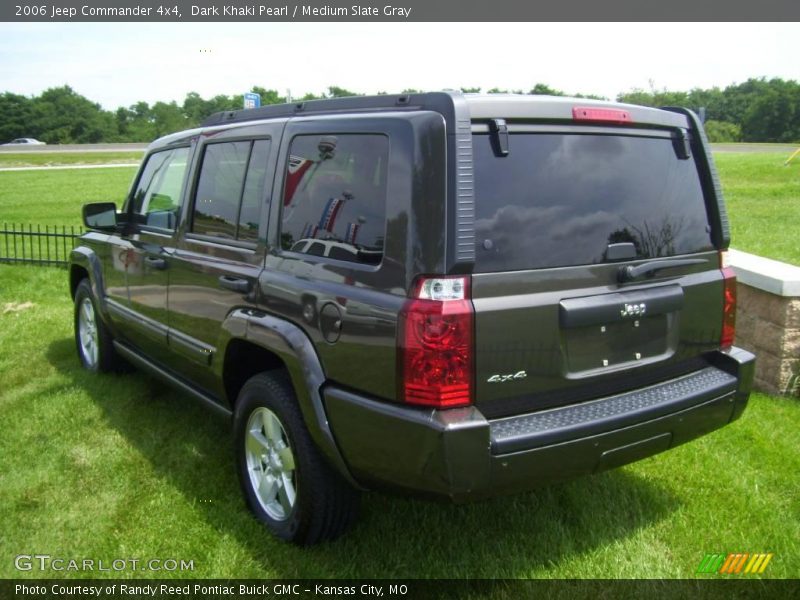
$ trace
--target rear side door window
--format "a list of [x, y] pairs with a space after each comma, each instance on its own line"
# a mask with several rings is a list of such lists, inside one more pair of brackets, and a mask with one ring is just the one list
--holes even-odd
[[189, 148], [183, 147], [153, 153], [148, 158], [131, 199], [131, 212], [135, 222], [148, 227], [167, 230], [176, 230], [182, 199], [183, 186], [188, 162]]
[[204, 152], [196, 190], [190, 231], [195, 234], [210, 237], [249, 242], [257, 242], [262, 204], [265, 198], [270, 141], [265, 139], [215, 143], [207, 145]]

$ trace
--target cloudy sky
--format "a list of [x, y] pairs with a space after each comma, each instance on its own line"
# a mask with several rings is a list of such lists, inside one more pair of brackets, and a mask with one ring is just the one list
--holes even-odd
[[66, 84], [109, 109], [139, 101], [181, 101], [189, 90], [205, 96], [241, 93], [254, 84], [299, 96], [335, 85], [365, 93], [413, 88], [429, 90], [462, 87], [529, 89], [538, 81], [571, 93], [594, 93], [612, 98], [632, 88], [686, 90], [696, 87], [724, 86], [754, 77], [777, 77], [800, 80], [800, 23], [643, 24], [551, 23], [484, 24], [478, 23], [176, 23], [154, 24], [128, 23], [99, 24], [81, 23], [0, 23], [0, 90], [28, 95], [37, 94], [47, 88]]

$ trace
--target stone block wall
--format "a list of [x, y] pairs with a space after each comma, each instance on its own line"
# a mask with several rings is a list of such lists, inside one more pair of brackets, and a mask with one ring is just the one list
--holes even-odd
[[730, 262], [737, 274], [737, 319], [735, 344], [756, 354], [755, 388], [768, 393], [800, 396], [800, 267], [795, 266], [736, 251], [730, 251]]
[[757, 389], [774, 394], [800, 395], [800, 298], [779, 296], [739, 282], [737, 288], [738, 301], [736, 333], [736, 345], [744, 348], [756, 354], [755, 385]]

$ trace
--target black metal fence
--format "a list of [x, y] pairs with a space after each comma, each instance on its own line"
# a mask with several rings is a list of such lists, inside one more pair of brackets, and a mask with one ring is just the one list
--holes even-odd
[[4, 223], [0, 235], [0, 263], [32, 264], [43, 266], [67, 266], [70, 252], [75, 245], [75, 239], [83, 233], [83, 228], [79, 226], [16, 224]]

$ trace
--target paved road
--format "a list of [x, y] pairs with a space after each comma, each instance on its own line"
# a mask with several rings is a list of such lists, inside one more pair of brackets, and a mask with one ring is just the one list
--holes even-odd
[[139, 167], [139, 163], [126, 163], [122, 164], [111, 164], [89, 165], [65, 165], [43, 166], [17, 167], [0, 167], [0, 172], [29, 171], [51, 170], [70, 169], [100, 169], [109, 168], [132, 167]]
[[112, 144], [88, 144], [25, 146], [24, 145], [0, 146], [0, 153], [67, 153], [90, 152], [123, 152], [144, 151], [149, 144], [144, 143], [116, 143]]
[[800, 144], [795, 145], [777, 144], [761, 144], [739, 143], [733, 143], [729, 144], [712, 144], [712, 149], [714, 152], [733, 153], [777, 153], [786, 154], [787, 158], [792, 153], [796, 151], [800, 146]]

